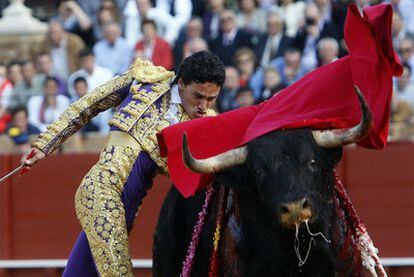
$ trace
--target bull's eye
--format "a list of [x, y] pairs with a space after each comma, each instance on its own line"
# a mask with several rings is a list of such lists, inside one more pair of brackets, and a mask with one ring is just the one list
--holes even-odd
[[315, 159], [311, 159], [308, 163], [309, 168], [313, 170], [316, 169], [317, 163]]

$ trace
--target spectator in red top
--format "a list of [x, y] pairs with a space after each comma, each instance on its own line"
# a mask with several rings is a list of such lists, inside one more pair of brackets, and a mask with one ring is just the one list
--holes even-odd
[[2, 133], [5, 129], [7, 125], [11, 118], [8, 112], [9, 101], [12, 93], [13, 87], [12, 83], [8, 80], [6, 76], [7, 74], [7, 70], [5, 65], [4, 64], [0, 64], [0, 133]]
[[163, 39], [157, 35], [156, 26], [155, 21], [150, 19], [146, 19], [141, 22], [141, 27], [143, 35], [143, 39], [138, 42], [135, 47], [135, 56], [151, 61], [155, 65], [162, 66], [169, 70], [173, 69], [173, 57], [172, 50], [168, 42]]

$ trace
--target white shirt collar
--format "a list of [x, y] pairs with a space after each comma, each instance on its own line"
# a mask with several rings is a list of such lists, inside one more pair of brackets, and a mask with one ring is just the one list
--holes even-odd
[[63, 36], [60, 42], [58, 47], [56, 47], [52, 46], [52, 50], [53, 49], [65, 50], [67, 42], [67, 37], [65, 36]]
[[179, 123], [180, 119], [178, 116], [178, 104], [181, 104], [181, 100], [178, 91], [178, 85], [173, 85], [170, 90], [171, 96], [171, 104], [168, 110], [165, 115], [165, 119], [170, 122], [171, 126], [173, 124]]
[[230, 32], [223, 35], [223, 39], [226, 39], [231, 41], [232, 42], [233, 42], [237, 33], [238, 29], [236, 27], [234, 28], [233, 28]]
[[182, 103], [181, 100], [178, 89], [178, 85], [173, 85], [171, 88], [171, 103], [174, 104], [180, 104]]
[[273, 43], [278, 42], [281, 40], [282, 36], [282, 35], [280, 32], [272, 36], [269, 36], [269, 37], [272, 41]]

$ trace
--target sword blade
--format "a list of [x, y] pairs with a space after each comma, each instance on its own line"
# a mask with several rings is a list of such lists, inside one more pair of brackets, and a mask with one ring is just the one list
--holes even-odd
[[13, 175], [19, 171], [24, 165], [23, 164], [19, 166], [4, 176], [0, 179], [0, 183]]

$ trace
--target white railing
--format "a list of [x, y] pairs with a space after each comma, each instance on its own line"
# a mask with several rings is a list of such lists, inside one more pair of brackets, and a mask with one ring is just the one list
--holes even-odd
[[[67, 261], [66, 259], [55, 259], [45, 260], [0, 260], [0, 268], [4, 269], [39, 268], [65, 268]], [[393, 267], [414, 266], [414, 257], [398, 257], [396, 258], [382, 258], [381, 261], [384, 267]], [[132, 259], [133, 267], [147, 269], [152, 268], [152, 259]]]
[[[47, 260], [45, 259], [33, 260], [29, 260], [23, 259], [25, 260], [0, 260], [0, 268], [7, 269], [35, 268], [65, 268], [67, 261], [66, 259], [51, 259]], [[134, 268], [152, 268], [152, 259], [133, 259], [132, 262]]]

